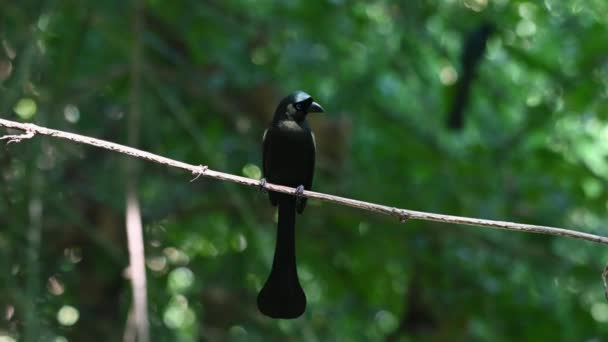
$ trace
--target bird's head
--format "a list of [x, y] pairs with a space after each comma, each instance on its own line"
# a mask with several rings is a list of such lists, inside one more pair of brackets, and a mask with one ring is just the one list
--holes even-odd
[[299, 122], [305, 120], [307, 114], [314, 112], [324, 112], [324, 109], [317, 103], [313, 99], [310, 95], [302, 91], [296, 91], [283, 99], [279, 104], [276, 110], [274, 119], [275, 121], [286, 120], [292, 120]]

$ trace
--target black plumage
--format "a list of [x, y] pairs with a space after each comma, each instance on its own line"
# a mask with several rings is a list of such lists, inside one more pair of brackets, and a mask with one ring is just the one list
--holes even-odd
[[[265, 131], [263, 141], [263, 169], [264, 179], [270, 183], [283, 185], [296, 188], [300, 191], [311, 189], [314, 171], [316, 146], [313, 133], [306, 119], [308, 112], [323, 112], [323, 108], [313, 100], [311, 96], [301, 91], [296, 91], [283, 99], [277, 107], [270, 127]], [[271, 204], [278, 207], [277, 239], [271, 272], [257, 299], [259, 311], [272, 318], [297, 318], [305, 311], [306, 298], [299, 282], [296, 265], [295, 244], [295, 213], [302, 213], [306, 205], [306, 199], [287, 194], [269, 191], [269, 197]]]

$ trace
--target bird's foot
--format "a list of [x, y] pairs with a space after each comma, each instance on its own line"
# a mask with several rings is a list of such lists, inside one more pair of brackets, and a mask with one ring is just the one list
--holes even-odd
[[267, 193], [268, 191], [266, 187], [267, 182], [265, 178], [261, 178], [259, 182], [259, 188], [262, 193]]
[[301, 185], [297, 187], [294, 193], [296, 198], [296, 206], [299, 207], [300, 207], [302, 202], [305, 198], [303, 195], [304, 191], [305, 190], [303, 185]]

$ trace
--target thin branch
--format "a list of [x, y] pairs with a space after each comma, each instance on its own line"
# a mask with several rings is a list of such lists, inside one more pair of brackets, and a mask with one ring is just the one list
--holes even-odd
[[[133, 295], [133, 324], [127, 324], [126, 329], [135, 328], [139, 342], [147, 342], [150, 340], [148, 327], [149, 327], [148, 319], [147, 292], [144, 249], [143, 229], [139, 204], [139, 200], [132, 183], [127, 190], [126, 209], [126, 225], [129, 255], [129, 273], [131, 280]], [[133, 333], [124, 333], [128, 335]]]
[[25, 139], [29, 139], [35, 136], [35, 132], [31, 131], [26, 131], [26, 133], [18, 135], [7, 135], [0, 137], [0, 140], [8, 140], [6, 145], [13, 143], [17, 143]]
[[[302, 195], [309, 198], [330, 202], [393, 216], [403, 222], [409, 219], [414, 219], [475, 226], [524, 232], [536, 233], [580, 239], [608, 245], [608, 237], [561, 228], [517, 223], [439, 214], [410, 210], [387, 206], [311, 191], [304, 191]], [[261, 182], [257, 180], [221, 172], [210, 169], [206, 166], [189, 164], [122, 145], [81, 135], [50, 129], [32, 124], [22, 123], [0, 119], [0, 127], [16, 129], [35, 134], [45, 135], [94, 146], [117, 152], [145, 160], [188, 171], [197, 176], [203, 176], [250, 186], [259, 186]], [[266, 183], [265, 188], [273, 191], [292, 194], [297, 190], [289, 187]]]

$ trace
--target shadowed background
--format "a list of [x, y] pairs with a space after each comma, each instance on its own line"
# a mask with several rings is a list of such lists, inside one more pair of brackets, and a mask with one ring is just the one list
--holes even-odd
[[[535, 2], [474, 0], [416, 1], [145, 1], [139, 9], [123, 1], [86, 2], [54, 0], [4, 3], [0, 17], [0, 111], [2, 118], [28, 122], [127, 144], [133, 71], [140, 78], [138, 147], [164, 156], [254, 178], [260, 178], [261, 137], [280, 98], [296, 89], [306, 90], [327, 112], [310, 118], [319, 143], [314, 190], [408, 209], [555, 226], [607, 235], [608, 109], [608, 4], [604, 0]], [[252, 188], [203, 178], [191, 184], [187, 173], [137, 161], [146, 253], [150, 326], [152, 341], [245, 340], [430, 340], [600, 340], [608, 337], [608, 309], [599, 275], [608, 258], [607, 248], [582, 241], [425, 222], [401, 224], [389, 217], [312, 200], [296, 227], [299, 274], [309, 302], [304, 317], [291, 321], [274, 321], [259, 314], [254, 300], [270, 268], [275, 236], [275, 214], [265, 195]], [[56, 341], [121, 340], [132, 300], [124, 222], [125, 156], [67, 142], [38, 137], [0, 149], [0, 331], [3, 341], [44, 338]], [[144, 23], [140, 36], [133, 29], [136, 17]], [[141, 45], [141, 54], [134, 57], [134, 44]]]

